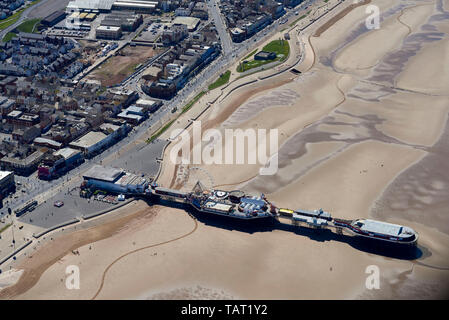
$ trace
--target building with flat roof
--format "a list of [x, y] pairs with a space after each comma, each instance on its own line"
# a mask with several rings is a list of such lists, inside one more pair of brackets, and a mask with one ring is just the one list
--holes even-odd
[[115, 11], [105, 16], [101, 23], [101, 27], [102, 26], [122, 27], [122, 31], [134, 31], [143, 23], [143, 18], [141, 14], [136, 14], [131, 11]]
[[173, 20], [172, 24], [186, 24], [189, 32], [193, 32], [197, 27], [200, 22], [200, 18], [182, 16], [178, 16]]
[[117, 40], [121, 38], [122, 34], [122, 30], [120, 26], [99, 26], [96, 30], [96, 38], [98, 39], [102, 39]]
[[69, 2], [66, 8], [66, 12], [80, 12], [90, 10], [97, 10], [100, 12], [107, 12], [111, 11], [113, 4], [116, 0], [75, 0]]
[[188, 36], [188, 26], [185, 24], [172, 24], [169, 29], [163, 31], [162, 34], [161, 39], [164, 45], [168, 45], [175, 44], [179, 42]]
[[146, 114], [143, 108], [135, 106], [129, 106], [129, 107], [125, 109], [120, 113], [117, 116], [118, 118], [123, 119], [128, 123], [135, 125], [141, 122], [146, 118]]
[[74, 149], [70, 148], [67, 147], [54, 152], [53, 154], [62, 156], [66, 161], [81, 154], [79, 150]]
[[132, 173], [128, 173], [121, 169], [96, 165], [95, 165], [82, 176], [86, 182], [86, 186], [93, 189], [97, 189], [119, 194], [121, 193], [126, 194], [139, 192], [143, 193], [149, 184], [149, 181], [145, 178]]
[[273, 52], [261, 51], [254, 56], [254, 60], [274, 60], [276, 57], [276, 53]]
[[154, 11], [159, 5], [159, 1], [143, 0], [74, 0], [69, 2], [66, 8], [66, 12], [72, 12], [76, 11], [81, 12], [100, 12], [102, 13], [109, 12], [112, 10], [132, 10], [141, 12], [150, 13]]
[[43, 19], [40, 23], [45, 26], [48, 27], [52, 27], [61, 21], [66, 17], [66, 12], [62, 10], [59, 10], [52, 13]]
[[133, 10], [139, 12], [141, 12], [150, 13], [155, 11], [159, 4], [158, 1], [145, 1], [139, 0], [141, 1], [131, 0], [118, 0], [120, 1], [115, 1], [113, 4], [112, 9], [117, 10]]
[[109, 182], [113, 182], [117, 181], [119, 177], [123, 175], [124, 171], [121, 169], [109, 167], [107, 167], [99, 165], [94, 165], [94, 166], [83, 174], [83, 178], [86, 180], [93, 179], [101, 181]]
[[83, 20], [87, 17], [88, 13], [86, 12], [84, 12], [80, 14], [79, 17], [80, 20]]
[[99, 151], [105, 147], [111, 142], [107, 135], [102, 132], [91, 131], [83, 136], [74, 141], [69, 144], [69, 147], [82, 151], [86, 157], [89, 157], [95, 153]]
[[146, 112], [155, 112], [161, 105], [161, 103], [162, 102], [149, 99], [141, 99], [143, 98], [136, 100], [136, 106], [142, 108]]
[[97, 15], [94, 13], [91, 13], [87, 14], [87, 15], [85, 19], [88, 21], [92, 21], [95, 20], [95, 19]]

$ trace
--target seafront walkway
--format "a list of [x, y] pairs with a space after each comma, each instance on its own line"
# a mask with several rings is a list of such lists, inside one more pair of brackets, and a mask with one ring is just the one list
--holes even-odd
[[[289, 41], [290, 53], [287, 60], [273, 68], [264, 70], [241, 77], [236, 69], [241, 57], [236, 57], [230, 67], [225, 66], [221, 72], [231, 69], [231, 76], [228, 84], [208, 92], [197, 101], [194, 106], [180, 116], [175, 113], [161, 119], [158, 124], [153, 126], [140, 135], [129, 144], [121, 146], [119, 151], [108, 155], [102, 161], [103, 166], [109, 164], [120, 155], [130, 151], [133, 146], [142, 142], [149, 138], [166, 123], [172, 120], [176, 116], [177, 120], [158, 138], [169, 141], [172, 129], [188, 129], [193, 120], [200, 120], [213, 104], [221, 102], [229, 98], [231, 94], [256, 82], [267, 81], [272, 81], [274, 77], [288, 71], [293, 67], [302, 72], [309, 70], [313, 65], [314, 57], [310, 56], [313, 50], [306, 35], [309, 27], [319, 21], [312, 17], [316, 15], [321, 18], [328, 14], [333, 15], [337, 6], [343, 1], [328, 1], [337, 3], [329, 13], [320, 7], [311, 14], [309, 19], [303, 19], [299, 21], [289, 30], [291, 38]], [[11, 261], [17, 251], [32, 240], [34, 235], [41, 233], [45, 229], [26, 223], [18, 223], [16, 217], [6, 217], [5, 226], [9, 223], [13, 224], [1, 233], [0, 248], [0, 260], [4, 263]], [[73, 175], [57, 187], [44, 192], [33, 198], [40, 203], [47, 201], [66, 188], [70, 189], [80, 184], [82, 180], [82, 173], [88, 169], [87, 167], [83, 171]], [[256, 47], [260, 49], [271, 41], [276, 40], [283, 36], [286, 31], [282, 30], [260, 40], [256, 45], [248, 49], [244, 56], [253, 51]], [[199, 92], [193, 92], [185, 101], [190, 101]], [[205, 83], [205, 89], [210, 83]], [[216, 80], [210, 79], [211, 83]], [[6, 256], [11, 258], [5, 260]]]

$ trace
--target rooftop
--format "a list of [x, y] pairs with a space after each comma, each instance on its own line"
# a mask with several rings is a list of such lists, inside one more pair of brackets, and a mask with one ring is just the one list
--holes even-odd
[[367, 220], [363, 220], [360, 222], [364, 222], [363, 227], [362, 225], [361, 230], [369, 232], [372, 232], [381, 234], [385, 234], [393, 236], [397, 236], [401, 233], [402, 229], [402, 226], [383, 222], [366, 219]]
[[177, 24], [183, 24], [187, 25], [189, 31], [194, 30], [200, 22], [200, 19], [198, 18], [190, 17], [178, 16], [173, 20], [172, 25]]
[[146, 179], [142, 177], [136, 175], [132, 173], [127, 173], [122, 176], [115, 182], [116, 184], [125, 185], [143, 185], [146, 183]]
[[144, 99], [140, 98], [140, 99], [136, 101], [136, 105], [147, 105], [151, 106], [155, 104], [156, 102], [156, 101], [148, 99]]
[[9, 175], [13, 173], [14, 172], [8, 171], [0, 171], [0, 181], [1, 181], [5, 178], [9, 176]]
[[111, 10], [112, 6], [115, 1], [116, 0], [75, 0], [68, 3], [67, 8], [68, 11], [73, 10], [77, 11], [85, 9], [92, 9], [107, 10]]
[[83, 176], [86, 179], [93, 179], [105, 181], [110, 182], [114, 182], [124, 173], [122, 169], [119, 169], [110, 167], [106, 167], [99, 165], [94, 165], [93, 167], [86, 172]]
[[33, 142], [39, 144], [47, 144], [55, 147], [56, 148], [60, 148], [62, 145], [63, 144], [56, 141], [42, 137], [38, 137], [34, 139]]
[[92, 146], [101, 141], [107, 137], [104, 133], [91, 131], [80, 138], [70, 143], [71, 146], [81, 147], [84, 148], [88, 148]]
[[60, 155], [65, 159], [67, 160], [68, 159], [76, 154], [81, 153], [79, 152], [81, 151], [70, 148], [64, 148], [59, 150], [55, 152], [54, 151], [54, 155]]
[[119, 26], [100, 26], [95, 30], [100, 31], [116, 31], [116, 32], [120, 30], [122, 28]]
[[18, 110], [14, 110], [10, 112], [10, 114], [9, 112], [7, 116], [12, 118], [16, 118], [20, 116], [22, 113], [22, 112]]

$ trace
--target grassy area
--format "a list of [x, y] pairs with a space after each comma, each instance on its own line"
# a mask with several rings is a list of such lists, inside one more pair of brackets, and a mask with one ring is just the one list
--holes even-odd
[[129, 75], [135, 72], [135, 71], [139, 65], [142, 65], [139, 63], [135, 63], [130, 65], [125, 69], [127, 70], [127, 74], [129, 74]]
[[1, 233], [7, 229], [13, 224], [11, 223], [8, 224], [4, 226], [4, 227], [0, 229], [0, 233]]
[[24, 11], [31, 6], [32, 6], [40, 2], [42, 0], [37, 0], [32, 3], [25, 6], [12, 15], [8, 17], [4, 20], [0, 22], [0, 30], [2, 30], [10, 26], [19, 20], [20, 17], [23, 12]]
[[297, 19], [288, 25], [291, 27], [292, 27], [299, 21], [305, 18], [311, 11], [308, 11], [307, 13], [301, 16]]
[[183, 107], [181, 112], [180, 115], [166, 124], [146, 141], [147, 143], [151, 143], [167, 130], [179, 117], [181, 115], [189, 110], [203, 95], [207, 93], [207, 91], [202, 91], [197, 95]]
[[271, 42], [264, 47], [263, 47], [262, 51], [273, 52], [278, 56], [272, 60], [256, 60], [246, 61], [240, 64], [237, 68], [237, 72], [244, 72], [251, 69], [256, 68], [269, 63], [277, 61], [281, 62], [288, 58], [290, 48], [289, 47], [288, 41], [279, 39], [281, 40], [275, 40]]
[[11, 32], [8, 33], [4, 36], [2, 40], [3, 42], [7, 42], [11, 40], [13, 39], [11, 38], [13, 38], [18, 34]]
[[208, 89], [211, 90], [212, 90], [221, 86], [229, 82], [230, 76], [232, 71], [228, 70], [219, 77], [215, 82], [210, 85], [209, 85]]
[[7, 18], [3, 21], [0, 24], [0, 30], [2, 30], [8, 27], [16, 22], [20, 17], [20, 16], [24, 10], [25, 9], [22, 9], [20, 10], [14, 14]]
[[36, 27], [40, 23], [41, 19], [37, 18], [35, 19], [31, 19], [27, 20], [21, 24], [16, 28], [18, 31], [30, 33], [34, 32]]
[[[30, 33], [35, 32], [36, 29], [41, 20], [41, 19], [36, 18], [38, 19], [30, 19], [24, 22], [14, 29], [18, 30], [17, 31]], [[13, 37], [17, 35], [18, 34], [14, 32], [10, 32], [6, 34], [2, 40], [3, 42], [7, 42], [11, 40]]]
[[163, 127], [153, 135], [147, 140], [147, 143], [151, 143], [152, 142], [156, 139], [170, 127], [177, 118], [172, 120]]
[[197, 95], [182, 108], [182, 110], [181, 114], [182, 114], [188, 111], [205, 93], [206, 95], [206, 91], [202, 91]]
[[242, 59], [243, 60], [249, 59], [251, 57], [255, 54], [257, 54], [255, 53], [259, 50], [257, 49], [256, 49]]

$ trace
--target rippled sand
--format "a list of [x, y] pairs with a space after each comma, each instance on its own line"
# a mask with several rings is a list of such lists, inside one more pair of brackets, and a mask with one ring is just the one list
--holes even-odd
[[[449, 216], [447, 212], [449, 197], [447, 115], [449, 111], [449, 68], [444, 68], [449, 60], [449, 6], [440, 0], [419, 1], [379, 0], [371, 3], [379, 6], [382, 14], [381, 30], [367, 30], [364, 26], [365, 6], [355, 8], [317, 37], [311, 36], [302, 75], [296, 76], [289, 73], [237, 90], [227, 99], [215, 105], [202, 118], [204, 128], [254, 128], [279, 128], [279, 169], [275, 176], [259, 176], [259, 165], [192, 165], [203, 170], [197, 176], [211, 177], [212, 183], [224, 189], [242, 188], [254, 192], [264, 192], [271, 201], [282, 207], [329, 210], [335, 217], [350, 218], [368, 217], [410, 226], [420, 233], [419, 249], [410, 256], [398, 254], [327, 232], [317, 233], [307, 229], [280, 225], [242, 224], [196, 214], [194, 221], [183, 209], [155, 207], [150, 219], [132, 224], [124, 231], [94, 243], [92, 251], [87, 244], [80, 248], [81, 255], [66, 255], [46, 269], [37, 284], [18, 298], [128, 298], [159, 299], [232, 297], [245, 299], [448, 298], [449, 246]], [[60, 280], [67, 264], [80, 264], [84, 287], [81, 291], [67, 291]], [[366, 268], [371, 265], [380, 267], [381, 290], [366, 290]], [[176, 167], [164, 161], [164, 170], [159, 182], [167, 187], [175, 185]], [[319, 24], [302, 34], [302, 40], [307, 41]], [[145, 203], [138, 207], [145, 212]]]

